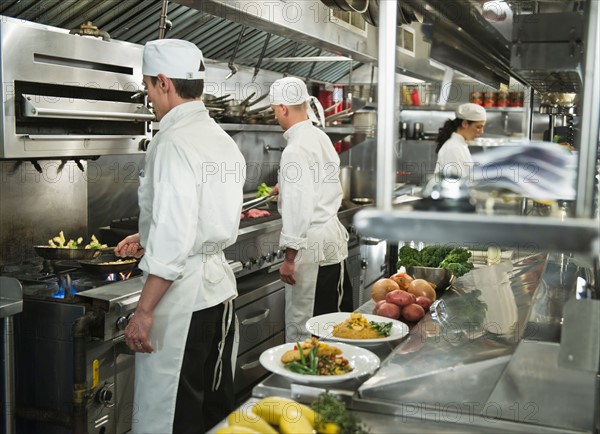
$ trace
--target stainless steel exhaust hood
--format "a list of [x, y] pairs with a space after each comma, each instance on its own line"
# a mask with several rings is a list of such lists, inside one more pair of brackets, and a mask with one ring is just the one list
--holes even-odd
[[151, 138], [151, 122], [155, 117], [145, 105], [144, 97], [135, 95], [141, 88], [142, 79], [141, 68], [142, 46], [68, 34], [68, 31], [0, 16], [1, 51], [0, 55], [2, 90], [0, 133], [2, 137], [1, 158], [14, 159], [63, 158], [138, 153], [140, 140]]

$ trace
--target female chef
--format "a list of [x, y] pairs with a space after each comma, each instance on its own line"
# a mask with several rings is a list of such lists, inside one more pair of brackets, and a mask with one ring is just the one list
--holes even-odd
[[483, 134], [486, 121], [486, 112], [483, 107], [472, 103], [467, 103], [459, 106], [456, 110], [456, 117], [454, 120], [448, 119], [440, 130], [436, 140], [436, 153], [438, 154], [435, 173], [447, 177], [468, 178], [473, 166], [473, 161], [468, 147], [467, 142], [473, 140]]

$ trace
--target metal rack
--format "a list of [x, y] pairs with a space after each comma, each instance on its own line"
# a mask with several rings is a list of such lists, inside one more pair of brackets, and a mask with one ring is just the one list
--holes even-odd
[[379, 29], [379, 82], [387, 86], [378, 86], [378, 98], [379, 104], [377, 142], [377, 183], [376, 208], [360, 211], [355, 217], [355, 227], [366, 235], [396, 241], [407, 236], [436, 242], [453, 241], [464, 241], [481, 244], [491, 243], [508, 247], [517, 244], [533, 245], [540, 251], [577, 251], [597, 258], [600, 253], [599, 226], [593, 211], [600, 109], [597, 102], [600, 98], [600, 79], [595, 72], [600, 68], [600, 56], [598, 52], [599, 4], [594, 1], [587, 1], [586, 22], [585, 64], [583, 78], [584, 89], [581, 107], [582, 111], [577, 190], [574, 218], [565, 220], [552, 218], [540, 219], [516, 216], [512, 218], [454, 213], [418, 212], [394, 209], [392, 205], [395, 167], [394, 146], [396, 140], [394, 92], [389, 90], [394, 84], [395, 59], [393, 55], [395, 43], [395, 15], [389, 12], [396, 7], [396, 1], [388, 1], [381, 4], [382, 18]]

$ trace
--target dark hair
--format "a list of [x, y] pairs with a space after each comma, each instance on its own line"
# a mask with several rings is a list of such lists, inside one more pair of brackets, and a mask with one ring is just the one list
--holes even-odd
[[[444, 124], [439, 130], [438, 135], [436, 139], [436, 147], [435, 152], [438, 153], [443, 145], [460, 126], [463, 120], [464, 119], [456, 118], [454, 119], [448, 119]], [[474, 123], [476, 121], [466, 121], [470, 124]]]
[[[195, 80], [177, 79], [171, 79], [175, 88], [176, 92], [181, 98], [186, 99], [195, 99], [201, 97], [203, 93], [204, 85], [204, 80], [202, 79]], [[153, 85], [155, 86], [158, 80], [157, 77], [150, 77], [150, 78]], [[199, 71], [205, 71], [204, 63], [201, 63]]]

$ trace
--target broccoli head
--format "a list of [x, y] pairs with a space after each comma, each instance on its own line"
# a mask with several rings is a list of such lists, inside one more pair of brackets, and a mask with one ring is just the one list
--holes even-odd
[[421, 261], [424, 267], [439, 267], [440, 264], [444, 259], [453, 249], [453, 247], [447, 246], [437, 245], [425, 246], [420, 252], [421, 254]]
[[399, 269], [402, 265], [406, 268], [413, 266], [423, 266], [421, 256], [421, 252], [417, 250], [405, 245], [399, 249], [398, 258], [398, 262], [397, 266]]
[[446, 263], [442, 266], [440, 267], [449, 270], [454, 276], [459, 277], [465, 274], [470, 271], [473, 267], [473, 264], [466, 262], [468, 263]]
[[465, 248], [457, 247], [452, 249], [440, 264], [443, 269], [445, 264], [454, 263], [464, 264], [468, 262], [468, 261], [471, 256], [471, 252]]

